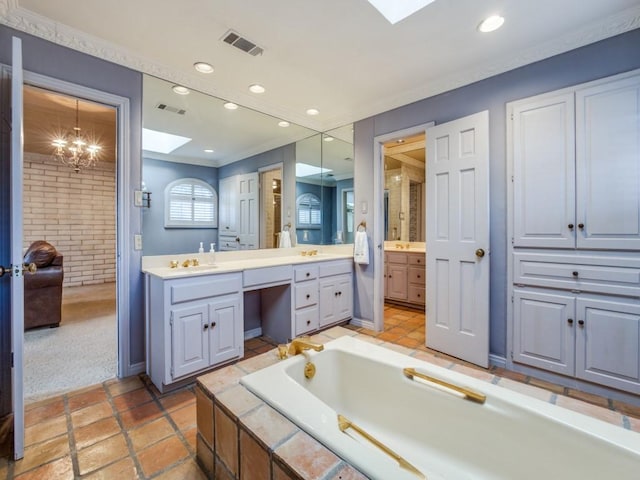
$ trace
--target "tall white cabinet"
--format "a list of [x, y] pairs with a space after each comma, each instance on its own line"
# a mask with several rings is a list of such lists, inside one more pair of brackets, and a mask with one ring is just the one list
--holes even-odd
[[512, 324], [511, 357], [513, 364], [536, 368], [634, 393], [640, 393], [640, 219], [640, 73], [634, 72], [510, 103], [507, 107], [512, 183], [510, 203]]
[[219, 218], [218, 247], [221, 251], [257, 249], [259, 245], [259, 177], [257, 172], [247, 174], [237, 175], [220, 179], [219, 184]]

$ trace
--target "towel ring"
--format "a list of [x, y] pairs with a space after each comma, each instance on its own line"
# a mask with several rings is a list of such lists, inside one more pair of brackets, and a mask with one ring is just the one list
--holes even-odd
[[290, 230], [291, 226], [291, 223], [288, 223], [283, 226], [282, 230], [286, 232]]
[[359, 232], [365, 232], [366, 230], [366, 221], [361, 221], [357, 228], [358, 233]]

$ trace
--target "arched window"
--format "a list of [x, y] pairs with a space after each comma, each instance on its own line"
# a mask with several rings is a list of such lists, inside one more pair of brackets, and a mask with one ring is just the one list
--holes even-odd
[[321, 203], [319, 198], [315, 195], [311, 193], [307, 193], [300, 195], [297, 199], [297, 226], [301, 227], [308, 226], [320, 226], [322, 221], [321, 210]]
[[217, 194], [213, 187], [204, 181], [193, 178], [184, 178], [173, 181], [165, 188], [165, 227], [172, 228], [217, 228], [217, 221], [218, 200]]

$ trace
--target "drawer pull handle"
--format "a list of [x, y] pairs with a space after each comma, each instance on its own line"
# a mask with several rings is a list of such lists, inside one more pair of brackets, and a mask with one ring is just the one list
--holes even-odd
[[567, 321], [569, 325], [573, 325], [573, 319], [571, 318], [570, 317]]
[[577, 271], [573, 271], [572, 274], [574, 277], [578, 277], [579, 276], [579, 272]]
[[417, 275], [417, 278], [421, 278], [421, 275]]
[[311, 321], [309, 320], [307, 320], [306, 323], [308, 325], [310, 325]]
[[568, 223], [568, 227], [571, 231], [574, 227], [574, 224], [570, 223], [569, 225]]
[[583, 320], [578, 320], [578, 323], [580, 327], [584, 327], [585, 321]]
[[216, 326], [216, 322], [212, 322], [211, 324], [211, 328], [214, 328]]
[[310, 272], [306, 272], [306, 277], [309, 277], [310, 276]]
[[584, 225], [583, 223], [579, 223], [578, 226], [579, 229], [582, 230], [584, 229]]
[[204, 324], [203, 329], [203, 330], [207, 330], [209, 327], [209, 325], [208, 324]]
[[419, 299], [421, 296], [421, 294], [418, 293], [417, 296]]
[[306, 297], [306, 299], [309, 299], [310, 298], [310, 294], [307, 294]]

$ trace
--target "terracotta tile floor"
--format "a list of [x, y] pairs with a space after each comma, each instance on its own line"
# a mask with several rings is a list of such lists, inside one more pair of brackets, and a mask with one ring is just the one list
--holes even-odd
[[[25, 458], [17, 462], [0, 459], [0, 480], [41, 480], [91, 479], [96, 480], [162, 479], [167, 480], [206, 478], [195, 461], [196, 416], [194, 391], [192, 386], [162, 395], [144, 376], [108, 381], [96, 386], [28, 405], [25, 418], [26, 434]], [[464, 373], [487, 379], [502, 377], [499, 383], [509, 382], [509, 387], [547, 400], [607, 420], [606, 414], [627, 417], [626, 427], [640, 432], [640, 407], [585, 393], [498, 368], [486, 370], [424, 347], [424, 312], [399, 306], [385, 305], [385, 331], [380, 333], [347, 325], [349, 329], [398, 345], [402, 349], [414, 351], [414, 356], [455, 369], [465, 369]], [[245, 359], [272, 349], [274, 345], [258, 337], [245, 342]], [[589, 404], [602, 407], [589, 411]]]
[[[193, 385], [163, 395], [142, 375], [119, 380], [113, 379], [98, 385], [28, 405], [25, 410], [25, 457], [17, 463], [0, 458], [0, 480], [59, 480], [76, 479], [107, 480], [186, 479], [193, 480], [206, 479], [196, 462], [196, 406]], [[245, 341], [245, 359], [272, 349], [273, 345], [261, 338]]]

